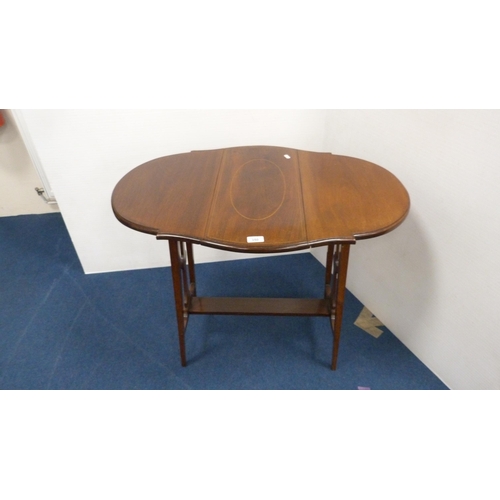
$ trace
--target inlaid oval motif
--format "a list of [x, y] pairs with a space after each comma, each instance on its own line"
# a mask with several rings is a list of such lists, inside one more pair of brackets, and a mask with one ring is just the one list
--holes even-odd
[[285, 197], [286, 187], [284, 175], [279, 166], [267, 160], [261, 159], [255, 159], [245, 163], [238, 168], [234, 174], [231, 182], [230, 191], [231, 202], [234, 208], [242, 217], [253, 220], [258, 220], [267, 219], [277, 212], [283, 203]]

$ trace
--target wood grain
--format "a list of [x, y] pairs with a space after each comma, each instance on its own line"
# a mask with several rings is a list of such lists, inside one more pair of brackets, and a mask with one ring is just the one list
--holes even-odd
[[338, 242], [353, 243], [357, 240], [381, 235], [397, 227], [405, 218], [409, 211], [410, 201], [407, 191], [394, 175], [382, 167], [360, 159], [326, 153], [308, 152], [288, 148], [265, 146], [251, 146], [185, 153], [156, 159], [135, 168], [117, 184], [112, 196], [112, 208], [119, 221], [133, 229], [155, 235], [160, 239], [177, 238], [223, 249], [245, 252], [279, 252]]

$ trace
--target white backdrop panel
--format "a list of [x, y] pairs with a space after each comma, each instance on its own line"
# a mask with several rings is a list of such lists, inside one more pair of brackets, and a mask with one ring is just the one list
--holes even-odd
[[[85, 272], [90, 273], [154, 267], [169, 265], [167, 242], [157, 242], [153, 236], [138, 233], [123, 226], [116, 220], [111, 210], [110, 199], [114, 187], [121, 177], [136, 166], [153, 158], [200, 149], [211, 149], [243, 145], [272, 145], [323, 151], [327, 111], [321, 110], [23, 110], [21, 112], [46, 174], [49, 179], [71, 237]], [[244, 257], [245, 255], [197, 247], [196, 260], [202, 262]]]

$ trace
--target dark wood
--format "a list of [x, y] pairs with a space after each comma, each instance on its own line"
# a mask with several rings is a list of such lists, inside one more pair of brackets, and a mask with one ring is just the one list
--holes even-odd
[[224, 297], [195, 297], [192, 302], [189, 312], [193, 314], [247, 315], [269, 315], [292, 316], [330, 316], [329, 302], [324, 299], [284, 298], [246, 298]]
[[[223, 249], [244, 252], [278, 252], [324, 245], [335, 242], [350, 242], [383, 234], [397, 227], [406, 217], [410, 205], [407, 191], [394, 175], [381, 167], [363, 160], [326, 153], [305, 152], [288, 148], [253, 146], [194, 152], [158, 158], [136, 168], [119, 181], [112, 195], [112, 208], [119, 221], [133, 229], [155, 235], [159, 239], [175, 238]], [[261, 236], [265, 241], [248, 244], [247, 237]]]
[[188, 320], [188, 314], [187, 305], [185, 299], [185, 291], [183, 287], [183, 283], [181, 258], [179, 250], [180, 241], [170, 240], [169, 245], [171, 260], [171, 268], [175, 301], [177, 322], [181, 361], [181, 365], [185, 367], [187, 365], [185, 345], [185, 332]]
[[330, 300], [332, 295], [332, 280], [334, 251], [336, 246], [337, 245], [329, 244], [327, 248], [326, 262], [325, 269], [325, 292], [324, 294], [325, 298]]
[[330, 305], [331, 321], [334, 336], [331, 369], [336, 370], [341, 330], [346, 281], [350, 246], [349, 244], [343, 244], [337, 246], [334, 252], [334, 271], [332, 274], [332, 289]]
[[168, 234], [191, 238], [199, 242], [204, 235], [208, 216], [215, 187], [219, 165], [224, 151], [207, 151], [176, 155], [155, 159], [136, 168], [127, 174], [115, 187], [112, 197], [112, 207], [116, 217], [125, 225], [136, 230], [154, 235]]
[[[113, 191], [112, 208], [117, 219], [128, 227], [169, 241], [181, 361], [182, 366], [186, 366], [185, 332], [190, 314], [247, 314], [329, 316], [333, 335], [332, 370], [336, 370], [350, 246], [358, 240], [382, 235], [396, 228], [408, 214], [410, 203], [407, 191], [395, 176], [378, 165], [357, 158], [268, 146], [252, 146], [186, 153], [154, 159], [136, 168], [122, 178]], [[324, 298], [320, 299], [296, 299], [197, 297], [192, 243], [228, 250], [249, 253], [281, 252], [327, 245]]]
[[[205, 236], [204, 240], [229, 248], [236, 248], [247, 251], [251, 248], [257, 250], [271, 249], [275, 251], [290, 247], [307, 245], [307, 234], [302, 203], [300, 170], [298, 164], [296, 151], [277, 148], [234, 148], [225, 151], [222, 159], [216, 188]], [[265, 241], [249, 244], [247, 238], [253, 236], [261, 236]], [[293, 155], [290, 159], [286, 159], [285, 154]]]
[[324, 153], [320, 154], [300, 151], [299, 155], [302, 183], [304, 208], [309, 242], [312, 244], [345, 241], [352, 241], [378, 236], [388, 232], [397, 227], [407, 216], [410, 205], [409, 196], [405, 188], [395, 176], [380, 166], [360, 159]]
[[185, 334], [193, 299], [196, 295], [196, 289], [194, 265], [193, 252], [191, 243], [187, 243], [172, 239], [169, 242], [169, 246], [171, 261], [171, 266], [178, 331], [180, 349], [181, 361], [182, 366], [186, 366]]

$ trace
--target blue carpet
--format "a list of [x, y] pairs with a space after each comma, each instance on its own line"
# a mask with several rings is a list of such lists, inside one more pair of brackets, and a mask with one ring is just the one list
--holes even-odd
[[[328, 318], [250, 316], [190, 316], [186, 340], [188, 367], [182, 368], [180, 364], [170, 269], [166, 268], [87, 275], [83, 273], [60, 213], [0, 218], [0, 389], [312, 389], [356, 389], [360, 386], [376, 389], [446, 389], [445, 385], [387, 329], [377, 340], [353, 325], [363, 305], [351, 294], [347, 292], [337, 371], [329, 370], [332, 346], [332, 335]], [[325, 269], [311, 254], [294, 254], [282, 256], [197, 265], [198, 295], [221, 295], [285, 297], [321, 297]]]

